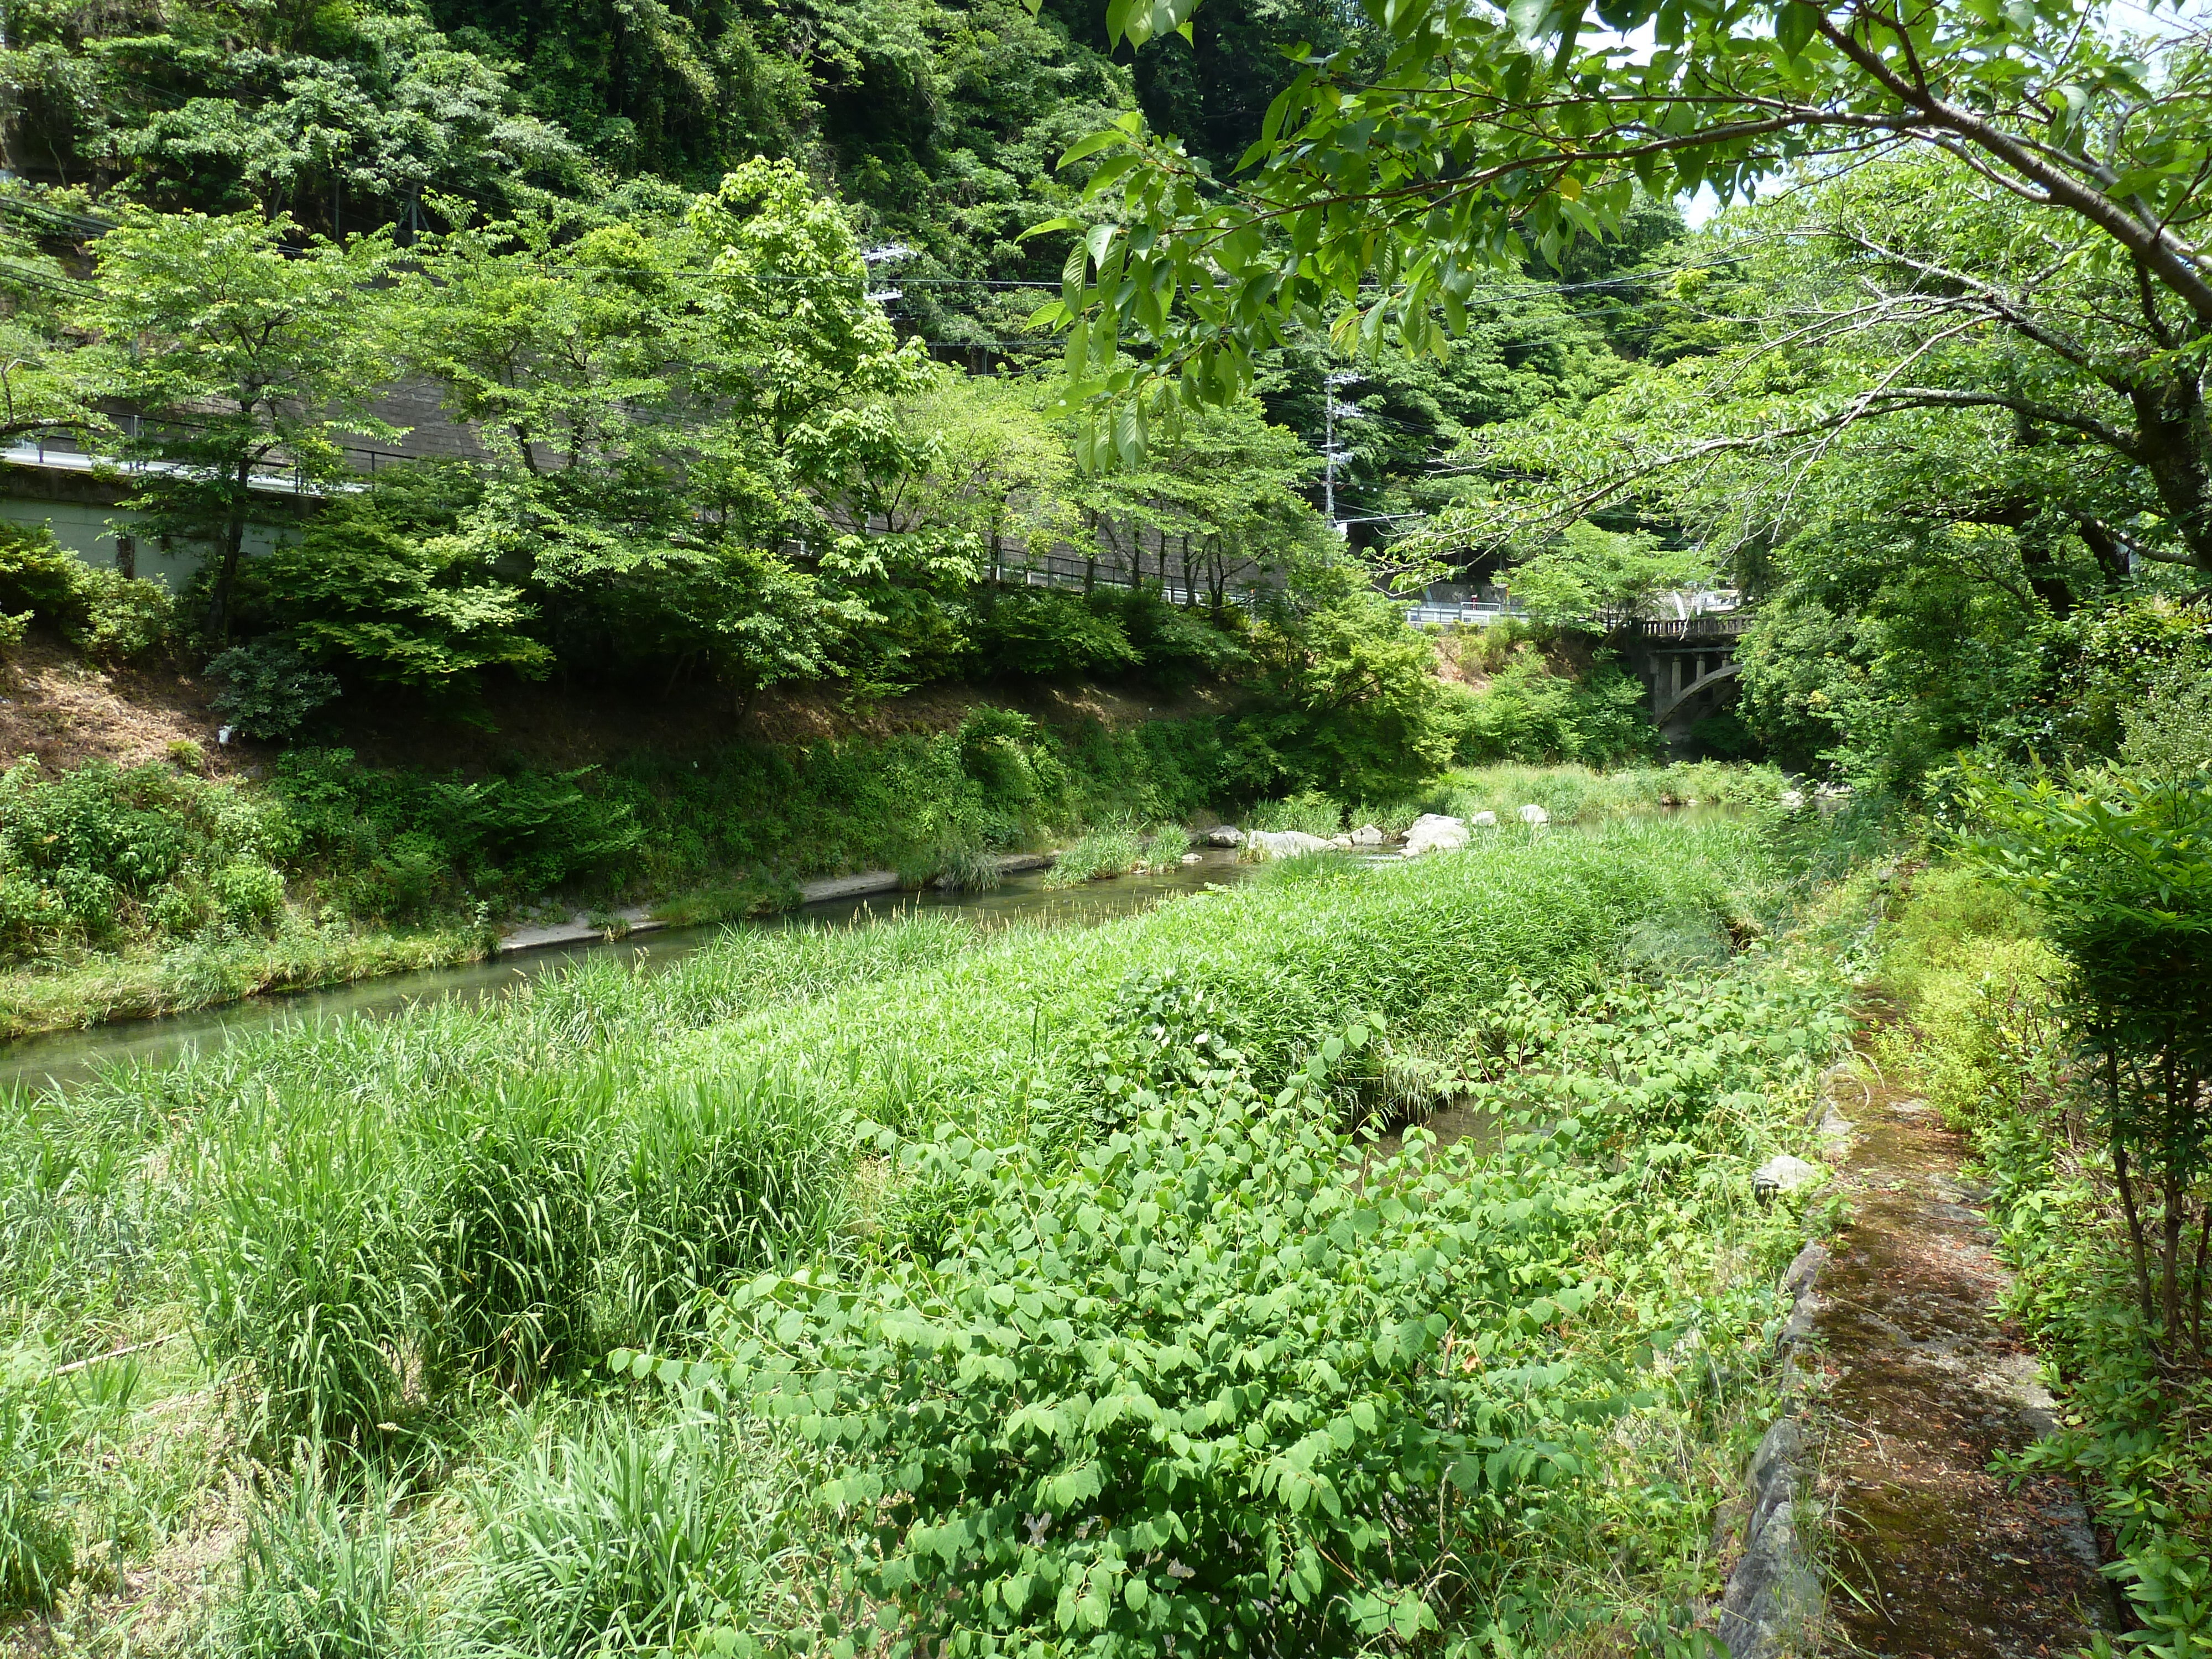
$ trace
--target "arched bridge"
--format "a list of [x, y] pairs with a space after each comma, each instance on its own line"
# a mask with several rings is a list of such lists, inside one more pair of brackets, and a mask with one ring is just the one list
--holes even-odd
[[1685, 744], [1693, 723], [1721, 708], [1735, 696], [1740, 667], [1735, 654], [1737, 641], [1752, 620], [1740, 612], [1675, 619], [1634, 621], [1622, 627], [1614, 641], [1626, 665], [1644, 682], [1649, 692], [1648, 711], [1671, 745]]

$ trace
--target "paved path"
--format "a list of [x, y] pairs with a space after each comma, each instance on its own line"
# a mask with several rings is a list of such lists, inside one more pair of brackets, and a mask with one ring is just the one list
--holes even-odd
[[1835, 1256], [1821, 1276], [1815, 1330], [1824, 1341], [1822, 1495], [1832, 1516], [1827, 1651], [1905, 1659], [2011, 1659], [2074, 1654], [2110, 1613], [2092, 1534], [2073, 1487], [2052, 1476], [2011, 1490], [1989, 1464], [2048, 1431], [2050, 1402], [2017, 1332], [1991, 1316], [2007, 1278], [1973, 1194], [1957, 1179], [1966, 1147], [1926, 1103], [1875, 1085], [1855, 1111], [1850, 1079], [1838, 1079], [1838, 1105], [1856, 1121], [1855, 1139], [1840, 1172], [1853, 1218], [1831, 1242]]

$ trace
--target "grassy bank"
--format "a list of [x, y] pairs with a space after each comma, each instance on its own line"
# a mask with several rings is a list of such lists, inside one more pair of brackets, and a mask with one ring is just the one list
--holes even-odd
[[[581, 1654], [610, 1633], [641, 1650], [823, 1641], [860, 1550], [890, 1559], [816, 1501], [824, 1480], [869, 1482], [890, 1457], [936, 1459], [939, 1443], [818, 1436], [787, 1414], [776, 1358], [860, 1343], [831, 1419], [888, 1423], [867, 1403], [912, 1311], [962, 1328], [1072, 1297], [1072, 1348], [1026, 1341], [1009, 1380], [993, 1363], [918, 1417], [1006, 1436], [1071, 1383], [1053, 1352], [1189, 1351], [1192, 1368], [1142, 1383], [1216, 1458], [1242, 1409], [1200, 1431], [1189, 1413], [1266, 1373], [1238, 1456], [1325, 1480], [1339, 1508], [1193, 1468], [1184, 1543], [1196, 1581], [1162, 1576], [1115, 1531], [1166, 1523], [1115, 1507], [1142, 1483], [1083, 1476], [1139, 1453], [1105, 1421], [1045, 1444], [1007, 1443], [994, 1480], [1069, 1486], [1060, 1508], [1097, 1516], [1030, 1566], [1031, 1599], [1008, 1599], [1005, 1563], [959, 1551], [864, 1591], [920, 1630], [986, 1586], [1004, 1635], [1106, 1591], [1107, 1626], [1158, 1596], [1182, 1646], [1224, 1650], [1190, 1620], [1240, 1572], [1282, 1573], [1279, 1636], [1320, 1652], [1440, 1622], [1455, 1634], [1538, 1646], [1614, 1631], [1663, 1649], [1717, 1573], [1710, 1508], [1758, 1427], [1774, 1267], [1802, 1236], [1797, 1222], [1751, 1200], [1747, 1172], [1774, 1149], [1802, 1149], [1802, 1100], [1841, 1031], [1838, 983], [1791, 952], [1733, 945], [1778, 921], [1778, 872], [1746, 823], [1629, 822], [1365, 872], [1302, 860], [1247, 885], [1082, 931], [985, 933], [947, 916], [839, 931], [738, 932], [656, 976], [597, 961], [498, 1002], [267, 1033], [167, 1068], [17, 1103], [1, 1144], [0, 1222], [15, 1368], [0, 1381], [26, 1425], [1, 1475], [0, 1549], [58, 1638], [142, 1652], [289, 1653], [311, 1632], [359, 1632], [351, 1651]], [[738, 1410], [672, 1401], [599, 1362], [611, 1346], [705, 1361]], [[1378, 1149], [1361, 1136], [1438, 1103], [1474, 1104], [1515, 1133]], [[1362, 1469], [1412, 1458], [1443, 1507], [1396, 1547], [1412, 1574], [1381, 1565], [1397, 1500]], [[914, 1525], [960, 1527], [1048, 1488], [933, 1485]], [[832, 1330], [795, 1285], [833, 1280], [851, 1312]], [[1334, 1255], [1279, 1258], [1270, 1239], [1335, 1239]], [[1279, 1565], [1248, 1560], [1237, 1538], [1285, 1540]], [[1342, 1419], [1349, 1437], [1300, 1445], [1313, 1424]], [[1135, 1263], [1145, 1295], [1101, 1288]]]
[[[643, 755], [605, 772], [511, 769], [474, 778], [361, 768], [346, 750], [295, 750], [260, 783], [200, 777], [186, 756], [173, 764], [48, 775], [26, 762], [0, 784], [0, 1036], [209, 1006], [259, 992], [300, 989], [477, 958], [507, 922], [642, 902], [680, 924], [757, 915], [792, 905], [804, 879], [888, 867], [916, 883], [939, 878], [988, 883], [996, 854], [1056, 844], [1071, 848], [1062, 879], [1089, 878], [1180, 856], [1185, 830], [1223, 811], [1235, 786], [1221, 732], [1208, 721], [1155, 721], [1117, 732], [1093, 724], [1056, 732], [1007, 710], [979, 708], [955, 731], [787, 750], [736, 749], [679, 762]], [[1231, 813], [1255, 823], [1333, 834], [1370, 820], [1395, 830], [1425, 811], [1513, 813], [1535, 799], [1563, 823], [1672, 805], [1769, 800], [1779, 780], [1763, 769], [1698, 765], [1612, 773], [1505, 767], [1451, 773], [1420, 799], [1382, 806], [1309, 793]]]

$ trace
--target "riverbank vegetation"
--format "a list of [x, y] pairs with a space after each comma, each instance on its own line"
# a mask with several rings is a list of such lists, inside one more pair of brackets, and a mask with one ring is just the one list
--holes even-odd
[[[1333, 1651], [1390, 1632], [1542, 1645], [1610, 1632], [1685, 1653], [1696, 1604], [1717, 1584], [1711, 1513], [1760, 1420], [1777, 1267], [1803, 1237], [1794, 1211], [1753, 1201], [1748, 1171], [1777, 1149], [1806, 1150], [1805, 1105], [1845, 1031], [1844, 984], [1825, 956], [1789, 944], [1800, 902], [1753, 823], [1625, 818], [1579, 832], [1507, 830], [1471, 852], [1374, 867], [1322, 857], [1091, 929], [986, 931], [945, 916], [848, 929], [741, 930], [653, 975], [599, 959], [496, 1000], [288, 1030], [13, 1104], [3, 1197], [11, 1443], [0, 1539], [40, 1626], [103, 1651], [271, 1654], [343, 1631], [362, 1652], [803, 1651], [959, 1624], [1002, 1635], [1176, 1629], [1180, 1645], [1243, 1650], [1221, 1608], [1243, 1604]], [[1180, 1496], [1119, 1474], [1174, 1413]], [[1376, 1460], [1422, 1470], [1425, 1518], [1410, 1532]], [[1450, 1144], [1407, 1123], [1442, 1107]], [[876, 1409], [920, 1382], [919, 1412]], [[981, 1434], [994, 1456], [947, 1455]]]
[[2202, 1442], [2205, 1088], [2201, 1000], [2206, 902], [2212, 887], [2201, 844], [2206, 800], [2201, 773], [2161, 778], [2082, 777], [2072, 786], [1985, 784], [1950, 860], [1915, 875], [1887, 928], [1881, 977], [1905, 1018], [1885, 1031], [1880, 1059], [1916, 1083], [1971, 1141], [2007, 1262], [2017, 1276], [2005, 1305], [2042, 1348], [2057, 1399], [2057, 1431], [2024, 1455], [2022, 1468], [2060, 1472], [2076, 1483], [2116, 1546], [2109, 1571], [2129, 1601], [2140, 1650], [2185, 1652], [2212, 1632], [2197, 1586], [2212, 1553], [2212, 1516]]

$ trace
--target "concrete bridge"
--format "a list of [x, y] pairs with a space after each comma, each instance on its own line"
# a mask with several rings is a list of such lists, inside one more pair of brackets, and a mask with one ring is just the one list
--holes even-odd
[[1739, 667], [1735, 654], [1737, 641], [1752, 620], [1740, 612], [1660, 620], [1638, 620], [1624, 625], [1613, 639], [1625, 665], [1644, 682], [1649, 691], [1648, 712], [1672, 748], [1686, 747], [1693, 723], [1724, 706], [1736, 694]]

